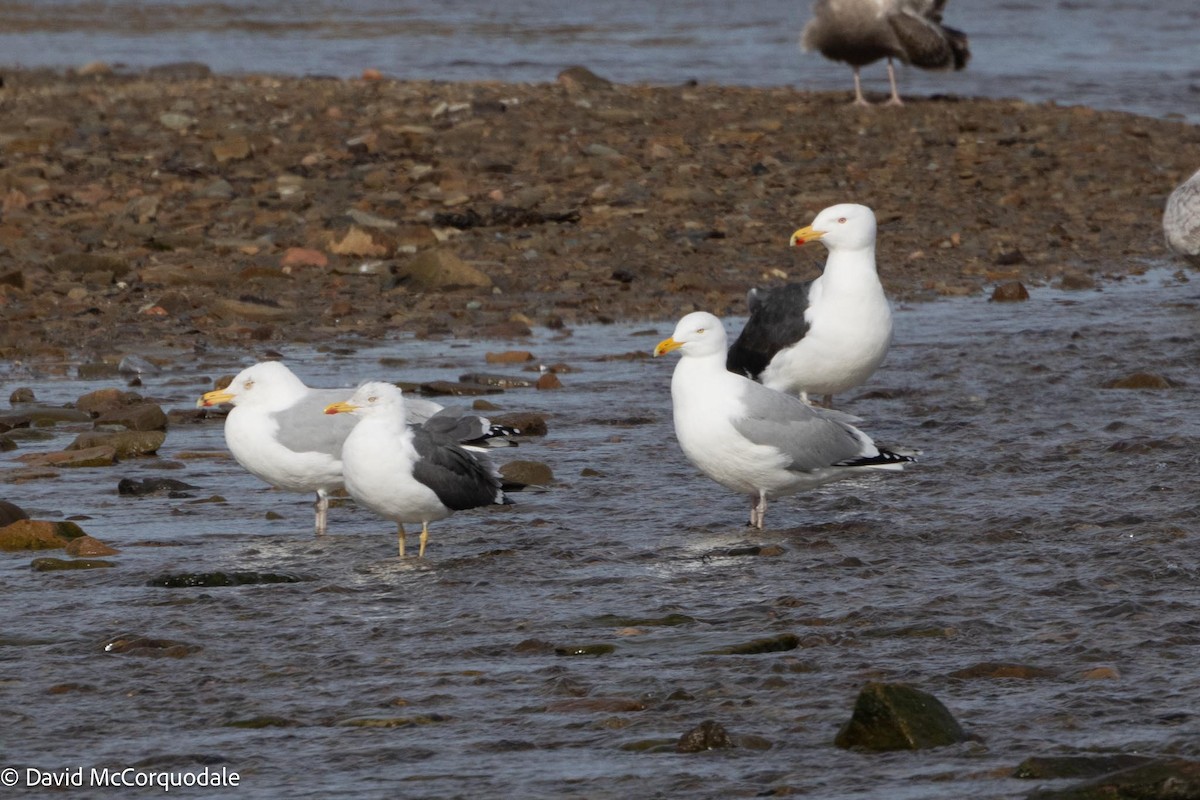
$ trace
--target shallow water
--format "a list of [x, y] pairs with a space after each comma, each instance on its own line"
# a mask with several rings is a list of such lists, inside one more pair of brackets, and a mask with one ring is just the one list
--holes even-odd
[[[218, 422], [173, 426], [160, 456], [8, 487], [5, 495], [43, 518], [83, 515], [84, 530], [121, 549], [117, 569], [35, 574], [26, 554], [0, 554], [0, 697], [5, 765], [48, 770], [98, 766], [185, 770], [226, 767], [242, 775], [237, 796], [355, 797], [749, 797], [785, 787], [819, 798], [1020, 798], [1035, 786], [1006, 776], [1027, 756], [1099, 751], [1200, 755], [1197, 568], [1200, 285], [1159, 269], [1086, 293], [1038, 289], [1027, 303], [993, 304], [978, 296], [897, 308], [897, 343], [867, 391], [840, 400], [879, 441], [922, 448], [922, 461], [902, 474], [845, 482], [771, 504], [763, 533], [744, 528], [748, 502], [715, 486], [686, 463], [671, 436], [669, 380], [674, 360], [603, 358], [650, 349], [674, 324], [580, 327], [567, 337], [539, 330], [529, 346], [543, 362], [573, 365], [559, 391], [515, 390], [490, 398], [507, 409], [547, 412], [550, 433], [499, 455], [547, 461], [560, 481], [550, 491], [517, 493], [515, 507], [462, 513], [434, 525], [427, 560], [398, 562], [391, 527], [349, 503], [330, 512], [331, 536], [314, 538], [309, 498], [269, 491], [227, 459]], [[861, 755], [832, 747], [860, 687], [871, 679], [908, 682], [937, 695], [980, 742], [916, 753]], [[483, 354], [512, 344], [397, 340], [318, 353], [284, 350], [295, 369], [315, 385], [352, 385], [362, 378], [451, 379], [470, 371], [515, 372], [484, 365]], [[213, 377], [244, 365], [239, 355], [176, 353], [171, 366], [139, 390], [173, 408], [189, 408]], [[671, 741], [706, 718], [772, 745], [690, 755], [622, 749], [645, 740]], [[299, 574], [300, 583], [206, 589], [157, 589], [146, 582], [167, 571], [251, 570]], [[62, 365], [0, 364], [4, 392], [28, 384], [44, 402], [65, 402], [101, 385], [61, 376]], [[124, 634], [169, 639], [204, 648], [179, 660], [104, 652], [105, 644]], [[1012, 662], [1053, 670], [1058, 677], [1029, 680], [954, 680], [948, 673], [983, 662]], [[193, 498], [119, 497], [115, 485], [123, 477], [172, 477], [198, 486]], [[790, 632], [801, 639], [794, 651], [744, 656], [713, 655], [713, 649]], [[1101, 384], [1141, 369], [1187, 382], [1169, 391], [1106, 391]], [[65, 425], [23, 451], [64, 447], [77, 432]], [[412, 721], [409, 727], [350, 727], [343, 722], [361, 717]], [[556, 655], [556, 650], [611, 644], [605, 656]], [[728, 555], [739, 545], [778, 546], [779, 555]], [[284, 722], [257, 730], [230, 726], [260, 717]], [[1095, 667], [1112, 667], [1119, 678], [1084, 679]], [[403, 369], [383, 369], [380, 358], [408, 358]]]
[[[547, 82], [569, 65], [582, 64], [616, 81], [670, 84], [691, 80], [720, 84], [850, 90], [850, 69], [799, 50], [798, 37], [810, 14], [808, 0], [765, 0], [733, 6], [718, 0], [694, 0], [688, 3], [617, 0], [601, 3], [562, 3], [557, 0], [514, 0], [505, 4], [436, 0], [348, 0], [290, 3], [262, 0], [216, 4], [205, 0], [110, 0], [0, 0], [0, 65], [73, 67], [95, 60], [141, 67], [191, 60], [206, 63], [217, 71], [356, 76], [367, 66], [401, 78]], [[944, 20], [971, 35], [972, 61], [965, 71], [949, 74], [902, 69], [901, 92], [912, 95], [946, 94], [1017, 98], [1131, 111], [1152, 116], [1179, 114], [1200, 122], [1200, 56], [1195, 45], [1200, 25], [1200, 6], [1192, 0], [1106, 0], [1039, 2], [1024, 0], [952, 0]], [[867, 89], [881, 93], [888, 87], [882, 65], [864, 70]]]

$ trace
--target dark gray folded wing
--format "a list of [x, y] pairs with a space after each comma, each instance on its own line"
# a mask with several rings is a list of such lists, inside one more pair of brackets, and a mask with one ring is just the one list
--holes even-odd
[[419, 457], [413, 468], [413, 477], [432, 490], [444, 506], [455, 511], [504, 502], [499, 476], [485, 457], [464, 450], [458, 443], [435, 430], [417, 429], [413, 430], [413, 444]]
[[772, 290], [752, 289], [748, 295], [750, 315], [744, 328], [728, 351], [726, 367], [730, 371], [756, 380], [779, 350], [797, 344], [806, 334], [810, 326], [805, 318], [812, 281], [788, 284]]

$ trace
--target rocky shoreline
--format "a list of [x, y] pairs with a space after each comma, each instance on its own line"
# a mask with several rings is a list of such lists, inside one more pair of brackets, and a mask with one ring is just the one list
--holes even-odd
[[422, 336], [520, 337], [531, 328], [620, 320], [670, 320], [698, 307], [722, 315], [742, 314], [748, 286], [814, 276], [825, 258], [823, 248], [787, 249], [788, 235], [832, 202], [855, 201], [871, 205], [880, 219], [879, 264], [886, 288], [900, 300], [969, 294], [1008, 280], [1083, 288], [1169, 260], [1159, 224], [1166, 195], [1197, 168], [1200, 128], [1185, 122], [1011, 100], [913, 98], [903, 109], [850, 107], [847, 94], [697, 85], [665, 87], [615, 85], [575, 67], [551, 84], [400, 82], [368, 75], [356, 80], [214, 75], [200, 65], [180, 65], [126, 75], [99, 65], [66, 74], [44, 71], [5, 71], [0, 98], [0, 358], [108, 357], [150, 340], [169, 346], [253, 347], [268, 343], [380, 337], [399, 330]]

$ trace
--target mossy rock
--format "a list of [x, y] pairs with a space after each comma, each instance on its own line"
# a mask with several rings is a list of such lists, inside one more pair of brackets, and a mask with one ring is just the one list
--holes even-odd
[[889, 684], [870, 682], [859, 693], [850, 721], [845, 724], [835, 738], [835, 744], [842, 748], [857, 748], [874, 751], [915, 750], [955, 744], [968, 738], [965, 732], [944, 705], [932, 695], [905, 684]]

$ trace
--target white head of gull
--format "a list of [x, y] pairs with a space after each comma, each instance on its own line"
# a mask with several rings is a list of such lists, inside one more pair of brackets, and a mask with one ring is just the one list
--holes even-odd
[[818, 51], [828, 59], [849, 64], [853, 68], [856, 105], [869, 106], [862, 93], [859, 71], [862, 66], [886, 58], [891, 94], [887, 104], [902, 105], [896, 85], [893, 59], [925, 69], [964, 69], [970, 57], [968, 36], [961, 31], [943, 25], [941, 21], [946, 0], [815, 0], [813, 7], [813, 16], [802, 31], [801, 44], [806, 51]]
[[[199, 407], [211, 407], [226, 403], [234, 406], [226, 418], [224, 429], [226, 443], [234, 457], [243, 468], [270, 485], [288, 492], [315, 492], [315, 532], [319, 535], [326, 533], [329, 492], [342, 487], [342, 446], [356, 420], [350, 417], [331, 418], [323, 413], [326, 405], [350, 396], [352, 389], [311, 389], [282, 362], [265, 360], [243, 370], [223, 389], [207, 392], [196, 402]], [[443, 408], [437, 403], [421, 400], [411, 408], [412, 422], [422, 422]]]
[[722, 486], [749, 496], [751, 505], [749, 525], [762, 529], [767, 501], [868, 471], [901, 469], [913, 457], [876, 447], [870, 437], [849, 423], [853, 418], [838, 412], [815, 408], [793, 396], [766, 387], [725, 369], [726, 333], [720, 320], [708, 312], [695, 312], [682, 317], [671, 337], [657, 344], [655, 356], [678, 350], [682, 356], [674, 371], [671, 386], [675, 432], [683, 453], [695, 466]]
[[462, 510], [508, 502], [502, 490], [500, 476], [483, 453], [464, 449], [454, 436], [436, 425], [409, 426], [406, 422], [406, 398], [397, 386], [383, 382], [366, 382], [347, 400], [329, 405], [324, 412], [330, 415], [353, 415], [360, 420], [346, 440], [342, 451], [345, 487], [356, 502], [380, 516], [397, 522], [400, 557], [405, 555], [405, 523], [422, 523], [418, 557], [423, 557], [428, 538], [428, 524]]
[[817, 239], [830, 251], [822, 274], [812, 281], [788, 284], [772, 290], [752, 288], [748, 295], [749, 319], [728, 353], [727, 368], [779, 391], [797, 394], [807, 402], [810, 394], [824, 395], [825, 405], [830, 407], [833, 395], [863, 384], [881, 366], [893, 338], [891, 309], [877, 274], [875, 255], [876, 219], [872, 209], [859, 204], [839, 204], [822, 210], [810, 225], [797, 230], [790, 238], [794, 247]]
[[1164, 235], [1169, 248], [1189, 261], [1200, 264], [1200, 170], [1178, 187], [1169, 195], [1164, 211], [1163, 220]]

